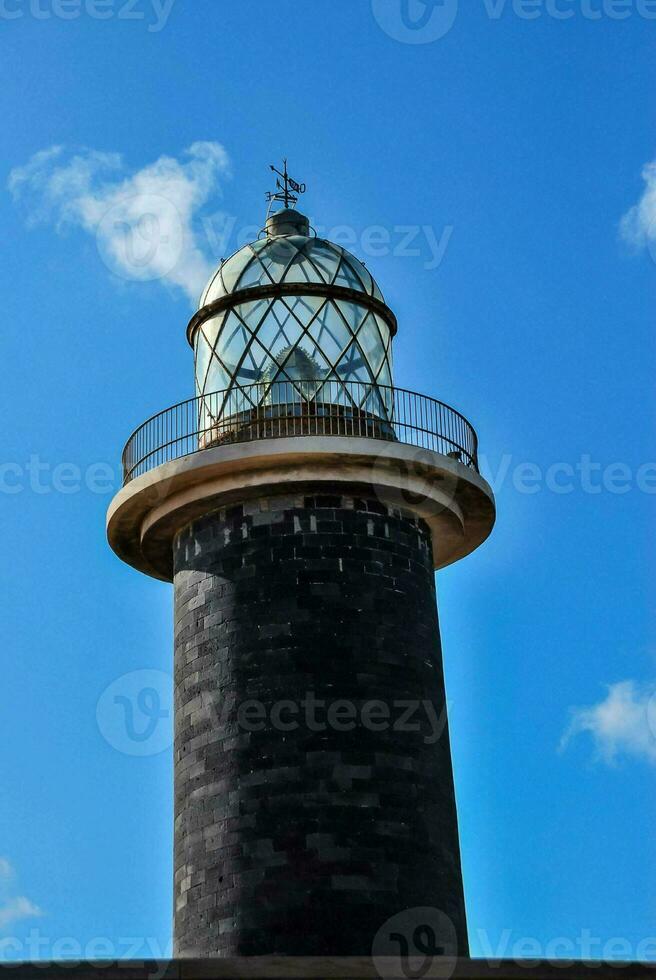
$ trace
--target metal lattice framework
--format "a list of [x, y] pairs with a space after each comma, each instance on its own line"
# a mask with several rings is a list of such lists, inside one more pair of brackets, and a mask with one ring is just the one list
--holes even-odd
[[246, 288], [283, 282], [308, 283], [319, 283], [353, 288], [384, 303], [384, 298], [376, 282], [363, 264], [344, 248], [326, 240], [304, 235], [287, 235], [278, 237], [261, 239], [246, 246], [220, 265], [201, 296], [200, 307], [207, 306], [221, 296]]
[[262, 397], [262, 403], [288, 401], [294, 392], [301, 397], [323, 397], [323, 387], [329, 382], [337, 405], [352, 405], [353, 392], [347, 386], [360, 382], [364, 401], [357, 407], [386, 419], [390, 417], [391, 343], [396, 323], [366, 267], [344, 249], [327, 241], [298, 234], [264, 239], [242, 249], [220, 267], [202, 296], [200, 310], [190, 326], [196, 357], [196, 387], [199, 395], [223, 390], [225, 402], [218, 406], [218, 418], [232, 415], [243, 402], [243, 390], [252, 385], [253, 397]]

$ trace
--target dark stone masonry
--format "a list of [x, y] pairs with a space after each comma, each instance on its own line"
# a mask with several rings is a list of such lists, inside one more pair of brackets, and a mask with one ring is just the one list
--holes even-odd
[[430, 536], [426, 523], [370, 499], [342, 494], [312, 494], [263, 498], [203, 516], [179, 533], [175, 542], [175, 950], [180, 956], [293, 955], [371, 955], [373, 939], [391, 916], [412, 908], [436, 907], [453, 923], [457, 947], [445, 951], [467, 956], [467, 939]]

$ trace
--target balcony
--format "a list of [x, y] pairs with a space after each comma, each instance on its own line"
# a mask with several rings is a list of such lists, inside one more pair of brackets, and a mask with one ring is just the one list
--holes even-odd
[[432, 398], [403, 389], [358, 382], [314, 381], [278, 381], [272, 384], [261, 383], [203, 395], [170, 407], [149, 419], [136, 429], [126, 444], [122, 457], [124, 485], [161, 465], [211, 448], [268, 439], [308, 436], [348, 436], [409, 445], [441, 454], [459, 462], [478, 473], [478, 440], [473, 428], [462, 415], [449, 406]]

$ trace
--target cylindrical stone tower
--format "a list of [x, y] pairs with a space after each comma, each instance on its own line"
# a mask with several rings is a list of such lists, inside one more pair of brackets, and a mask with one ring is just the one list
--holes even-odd
[[108, 533], [113, 550], [139, 570], [175, 584], [175, 950], [179, 956], [286, 955], [367, 955], [389, 921], [413, 910], [435, 910], [432, 944], [437, 953], [467, 955], [468, 945], [433, 571], [477, 548], [494, 526], [493, 493], [478, 473], [476, 435], [462, 416], [442, 403], [392, 386], [390, 354], [397, 321], [365, 266], [343, 249], [313, 236], [306, 218], [288, 207], [269, 218], [263, 237], [219, 266], [187, 331], [195, 353], [197, 397], [158, 414], [134, 432], [124, 451], [125, 485], [109, 508]]

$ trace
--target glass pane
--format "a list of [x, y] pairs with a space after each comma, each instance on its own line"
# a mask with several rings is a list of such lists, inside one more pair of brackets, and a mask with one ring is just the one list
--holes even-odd
[[356, 303], [341, 300], [333, 301], [333, 302], [347, 323], [352, 333], [356, 333], [360, 325], [368, 314], [367, 308]]
[[271, 384], [265, 389], [266, 395], [263, 402], [268, 405], [286, 405], [299, 401], [299, 391], [290, 380], [287, 379], [283, 372], [277, 372], [274, 377]]
[[339, 271], [334, 284], [360, 291], [365, 291], [362, 281], [356, 274], [353, 267], [350, 263], [346, 253], [344, 251], [343, 255], [343, 259]]
[[229, 370], [233, 371], [240, 360], [251, 336], [242, 323], [233, 312], [231, 312], [221, 333], [216, 346], [217, 352]]
[[271, 356], [280, 364], [282, 360], [287, 354], [292, 349], [297, 345], [303, 334], [302, 330], [296, 321], [290, 319], [289, 323], [286, 327], [284, 333], [284, 341], [281, 336], [280, 342], [275, 345], [270, 351]]
[[368, 362], [371, 367], [373, 376], [377, 374], [380, 367], [385, 356], [385, 349], [381, 340], [375, 318], [370, 314], [362, 324], [357, 336], [358, 341]]
[[[256, 403], [257, 388], [243, 390], [241, 389], [232, 389], [227, 396], [224, 404], [220, 413], [221, 419], [225, 421], [232, 419], [234, 424], [240, 421], [245, 425], [251, 420], [247, 417]], [[246, 412], [247, 418], [239, 418]]]
[[269, 312], [257, 331], [257, 337], [263, 347], [273, 355], [277, 356], [280, 350], [295, 345], [303, 333], [302, 327], [283, 301], [275, 301], [271, 306]]
[[273, 306], [282, 305], [277, 302], [270, 305], [269, 311], [260, 324], [256, 332], [256, 336], [262, 345], [266, 350], [271, 350], [276, 349], [289, 343], [289, 340], [286, 334], [279, 318], [276, 314]]
[[388, 413], [382, 399], [380, 390], [374, 385], [361, 387], [361, 406], [367, 413], [375, 416], [384, 418], [388, 417]]
[[195, 374], [198, 390], [202, 392], [204, 388], [204, 384], [210, 359], [212, 348], [205, 337], [202, 327], [196, 332], [195, 351]]
[[273, 281], [272, 277], [268, 274], [258, 257], [252, 255], [251, 261], [245, 268], [242, 275], [237, 282], [235, 288], [240, 290], [260, 285], [270, 285]]
[[314, 358], [306, 351], [299, 346], [289, 352], [282, 368], [273, 368], [267, 380], [272, 382], [272, 393], [271, 397], [274, 402], [288, 399], [295, 400], [289, 384], [282, 383], [280, 378], [293, 383], [293, 387], [298, 394], [307, 399], [314, 397], [321, 384], [322, 379], [326, 372]]
[[[197, 332], [195, 341], [196, 347], [196, 382], [199, 391], [207, 390], [210, 383], [205, 380], [211, 352], [215, 346], [217, 340], [227, 316], [227, 312], [223, 312], [204, 322]], [[202, 349], [206, 347], [207, 351]]]
[[328, 303], [320, 313], [309, 329], [309, 334], [316, 342], [331, 363], [335, 363], [352, 337], [351, 333], [332, 303]]
[[270, 363], [269, 354], [254, 340], [245, 355], [234, 380], [240, 385], [250, 385], [261, 381], [265, 375]]
[[298, 259], [299, 253], [295, 246], [286, 238], [273, 239], [261, 254], [260, 259], [264, 267], [273, 281], [276, 282], [282, 281], [286, 277], [288, 266], [293, 262]]
[[392, 384], [393, 372], [393, 353], [392, 346], [390, 343], [383, 366], [386, 368], [386, 377], [389, 377], [390, 379], [389, 383]]
[[363, 284], [364, 291], [371, 296], [374, 290], [372, 277], [365, 265], [349, 252], [348, 258], [345, 260], [355, 275]]
[[259, 255], [262, 251], [268, 247], [269, 241], [268, 237], [264, 236], [263, 237], [252, 243], [248, 246], [255, 253]]
[[325, 297], [303, 296], [288, 296], [283, 301], [292, 314], [303, 326], [307, 326], [326, 302]]
[[334, 405], [347, 406], [352, 409], [355, 407], [352, 395], [344, 385], [340, 381], [336, 374], [332, 374], [325, 384], [322, 385], [317, 394], [317, 400], [321, 401], [326, 405]]
[[202, 329], [208, 342], [212, 348], [215, 346], [217, 338], [223, 326], [225, 320], [228, 314], [227, 311], [222, 311], [210, 319], [203, 322]]
[[293, 379], [324, 379], [331, 370], [330, 366], [321, 352], [311, 341], [308, 337], [304, 337], [298, 345], [284, 352], [284, 357], [279, 355], [277, 360], [288, 376]]
[[314, 266], [308, 259], [303, 256], [293, 262], [287, 271], [285, 277], [285, 281], [299, 283], [322, 283], [322, 278]]
[[384, 346], [386, 350], [389, 348], [391, 337], [391, 331], [386, 321], [380, 316], [374, 313], [373, 316], [375, 320]]
[[200, 308], [222, 295], [224, 295], [225, 291], [221, 277], [221, 267], [219, 267], [204, 289], [199, 301], [199, 308]]
[[372, 379], [368, 366], [359, 348], [353, 342], [350, 346], [338, 365], [336, 371], [340, 379], [344, 381], [360, 381], [364, 382], [371, 381]]
[[246, 247], [235, 254], [223, 265], [220, 271], [223, 287], [220, 293], [229, 293], [233, 291], [245, 268], [253, 258], [253, 253], [250, 247]]
[[202, 391], [208, 393], [221, 391], [229, 387], [232, 380], [231, 376], [217, 357], [216, 354], [213, 354]]
[[391, 375], [387, 360], [386, 360], [383, 365], [378, 378], [378, 384], [387, 386], [391, 385]]
[[246, 303], [241, 303], [234, 307], [235, 311], [245, 323], [247, 327], [251, 332], [255, 332], [266, 313], [271, 302], [268, 298]]
[[322, 281], [327, 284], [331, 284], [336, 273], [338, 265], [341, 259], [341, 255], [330, 245], [325, 243], [321, 240], [310, 240], [305, 249], [305, 253], [316, 268]]

